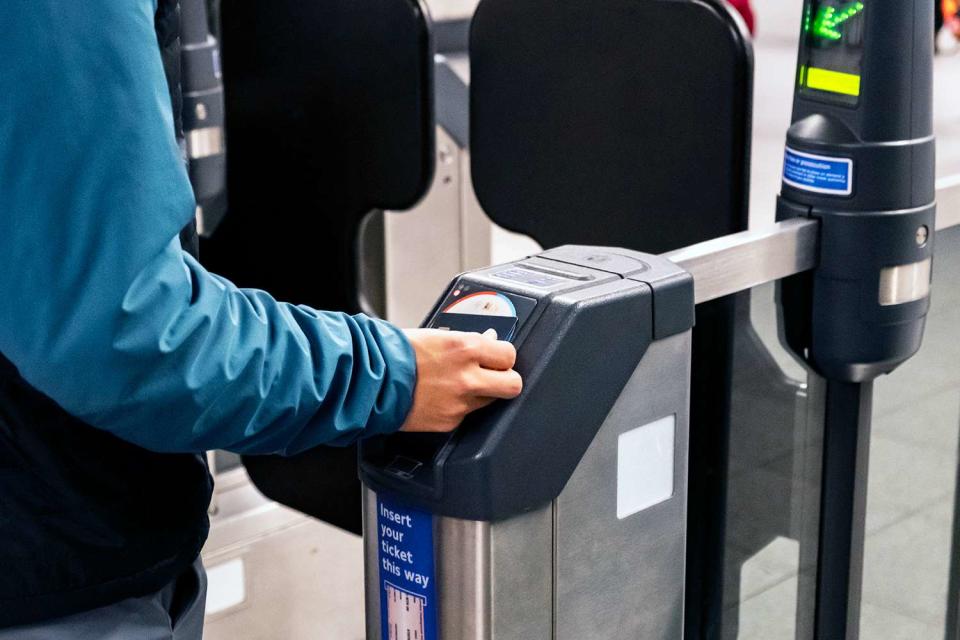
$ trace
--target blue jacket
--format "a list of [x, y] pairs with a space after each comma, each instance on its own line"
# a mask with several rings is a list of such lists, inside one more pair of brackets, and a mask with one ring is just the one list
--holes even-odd
[[295, 453], [323, 443], [346, 444], [361, 436], [396, 431], [409, 411], [416, 378], [412, 348], [400, 331], [385, 322], [278, 302], [264, 292], [241, 289], [206, 270], [182, 250], [177, 232], [194, 216], [194, 199], [173, 130], [170, 100], [154, 30], [155, 0], [99, 0], [95, 2], [7, 0], [0, 15], [0, 176], [0, 351], [29, 383], [80, 420], [156, 452], [194, 452], [218, 448], [244, 453]]

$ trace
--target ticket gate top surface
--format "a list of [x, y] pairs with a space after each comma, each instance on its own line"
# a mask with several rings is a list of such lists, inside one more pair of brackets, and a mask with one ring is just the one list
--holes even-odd
[[496, 404], [472, 416], [454, 434], [399, 434], [368, 440], [361, 444], [361, 475], [368, 488], [402, 495], [407, 502], [441, 515], [478, 520], [498, 520], [525, 512], [549, 502], [559, 494], [651, 342], [689, 330], [693, 324], [693, 284], [691, 276], [666, 259], [625, 250], [567, 246], [519, 261], [475, 271], [456, 278], [429, 316], [427, 327], [472, 331], [496, 330], [501, 338], [510, 339], [518, 348], [517, 369], [525, 379], [525, 392], [515, 401]]

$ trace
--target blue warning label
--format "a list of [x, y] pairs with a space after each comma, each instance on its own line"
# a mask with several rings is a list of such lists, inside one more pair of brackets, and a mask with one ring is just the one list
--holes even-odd
[[377, 524], [382, 640], [437, 640], [437, 609], [435, 579], [432, 516], [428, 513], [396, 503], [389, 499], [377, 496]]
[[788, 184], [798, 189], [816, 193], [845, 196], [852, 194], [853, 188], [853, 163], [852, 159], [816, 155], [797, 151], [786, 147], [783, 174], [783, 181]]

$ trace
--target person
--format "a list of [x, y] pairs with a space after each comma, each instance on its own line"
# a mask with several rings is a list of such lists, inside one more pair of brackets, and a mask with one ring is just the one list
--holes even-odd
[[322, 444], [348, 444], [359, 438], [398, 431], [450, 431], [472, 410], [521, 393], [513, 346], [484, 335], [422, 330], [404, 332], [385, 322], [278, 302], [264, 291], [244, 290], [206, 270], [184, 249], [195, 204], [175, 132], [176, 64], [177, 16], [176, 0], [103, 0], [91, 3], [44, 0], [7, 0], [0, 21], [0, 279], [0, 639], [199, 638], [202, 629], [204, 577], [197, 558], [207, 533], [211, 480], [201, 453], [214, 448], [253, 454], [294, 454]]

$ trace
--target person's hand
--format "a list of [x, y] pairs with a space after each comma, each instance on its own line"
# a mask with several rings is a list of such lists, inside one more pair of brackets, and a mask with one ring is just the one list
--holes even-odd
[[483, 334], [424, 329], [418, 329], [405, 332], [416, 353], [417, 381], [412, 408], [401, 430], [409, 432], [448, 432], [456, 428], [469, 413], [491, 403], [496, 399], [508, 399], [516, 397], [522, 390], [522, 378], [513, 369], [517, 352], [512, 344], [497, 340], [493, 330]]

